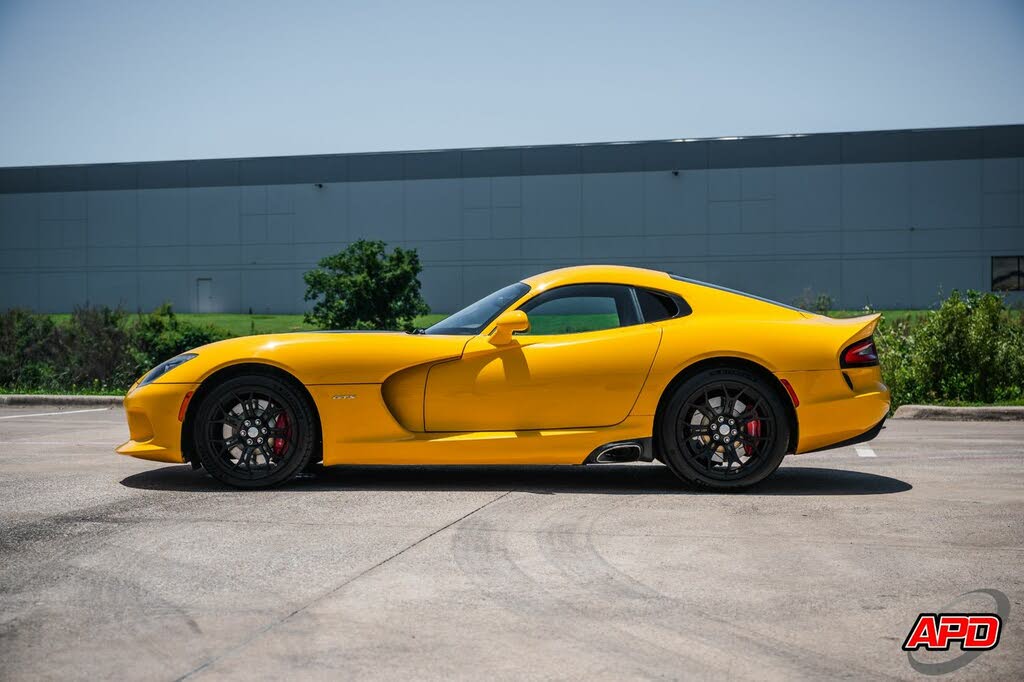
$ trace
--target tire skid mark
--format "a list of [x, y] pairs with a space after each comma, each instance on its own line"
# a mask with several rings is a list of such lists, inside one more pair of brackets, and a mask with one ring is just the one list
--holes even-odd
[[176, 679], [185, 680], [207, 671], [219, 661], [241, 650], [275, 628], [291, 620], [300, 614], [305, 612], [317, 603], [339, 593], [351, 584], [441, 533], [456, 526], [465, 520], [489, 506], [496, 503], [510, 495], [512, 490], [500, 494], [450, 522], [430, 532], [379, 561], [349, 577], [268, 624], [249, 633], [241, 640], [222, 649]]
[[[596, 510], [586, 520], [555, 527], [540, 536], [550, 541], [541, 544], [542, 551], [546, 550], [549, 557], [571, 580], [586, 580], [593, 593], [581, 601], [582, 607], [593, 618], [600, 619], [602, 614], [594, 606], [609, 602], [626, 604], [628, 625], [617, 628], [629, 642], [644, 641], [653, 652], [662, 654], [662, 658], [675, 664], [684, 653], [699, 653], [699, 660], [704, 667], [712, 660], [720, 667], [715, 673], [731, 676], [755, 676], [763, 670], [746, 660], [737, 660], [732, 654], [736, 651], [732, 646], [703, 632], [704, 623], [687, 622], [677, 627], [669, 628], [658, 624], [688, 612], [672, 608], [678, 601], [639, 581], [633, 580], [611, 565], [594, 548], [592, 538], [594, 525], [603, 517], [613, 516], [620, 502], [609, 509]], [[566, 526], [572, 529], [566, 533]]]
[[[42, 552], [49, 557], [41, 562], [38, 553], [22, 544], [18, 557], [30, 560], [36, 567], [30, 578], [18, 584], [11, 584], [7, 575], [0, 589], [0, 595], [17, 598], [22, 604], [21, 612], [3, 624], [11, 640], [28, 638], [45, 639], [46, 630], [58, 624], [67, 593], [75, 595], [79, 604], [87, 604], [91, 613], [97, 614], [79, 640], [101, 635], [106, 639], [123, 640], [126, 650], [141, 648], [150, 655], [141, 656], [159, 664], [170, 673], [181, 661], [183, 640], [201, 633], [201, 628], [186, 610], [136, 582], [122, 577], [133, 573], [135, 553], [123, 550], [112, 552], [111, 537], [119, 528], [94, 522], [69, 542], [63, 542], [59, 552]], [[104, 563], [100, 569], [83, 564], [78, 558], [89, 558], [102, 554]], [[9, 650], [23, 656], [32, 649], [11, 646]], [[4, 668], [16, 669], [18, 657], [4, 662]], [[51, 658], [58, 658], [71, 652], [62, 650], [50, 654]], [[63, 523], [73, 525], [77, 522], [63, 518]], [[52, 617], [47, 616], [48, 611], [55, 611]]]
[[[823, 678], [849, 675], [854, 669], [866, 677], [878, 677], [880, 673], [876, 670], [862, 668], [849, 661], [832, 660], [832, 654], [811, 649], [777, 638], [770, 631], [756, 630], [747, 625], [741, 627], [734, 623], [700, 608], [698, 604], [684, 603], [679, 597], [660, 592], [637, 577], [622, 570], [607, 560], [594, 545], [594, 527], [601, 517], [593, 516], [584, 534], [588, 563], [595, 562], [604, 567], [603, 573], [610, 581], [633, 584], [638, 592], [648, 591], [658, 595], [664, 601], [663, 616], [669, 617], [680, 614], [696, 615], [700, 628], [691, 628], [707, 647], [717, 649], [717, 656], [726, 657], [735, 652], [735, 642], [742, 642], [746, 656], [756, 652], [764, 656], [768, 663], [777, 664], [782, 662], [791, 668], [789, 675], [806, 674], [809, 668], [813, 668], [814, 676]], [[669, 636], [677, 634], [682, 628], [668, 628], [664, 617], [650, 621], [654, 628]], [[630, 503], [628, 499], [617, 502], [616, 508], [625, 506]], [[707, 626], [711, 622], [719, 632], [710, 632]]]
[[[0, 554], [5, 560], [4, 580], [0, 585], [0, 594], [13, 593], [25, 590], [31, 584], [42, 578], [62, 578], [57, 565], [65, 565], [69, 557], [93, 553], [98, 545], [119, 531], [125, 521], [113, 517], [135, 513], [154, 506], [154, 500], [145, 496], [134, 496], [129, 498], [95, 505], [83, 509], [51, 515], [28, 521], [17, 522], [0, 528]], [[190, 500], [182, 499], [171, 503], [161, 499], [161, 509], [170, 516], [184, 513], [194, 506]], [[13, 571], [6, 564], [23, 560], [35, 566], [46, 565], [51, 570]], [[27, 576], [20, 582], [11, 582], [10, 574]]]
[[[459, 529], [453, 547], [455, 558], [460, 570], [474, 582], [482, 595], [516, 617], [519, 622], [528, 625], [543, 616], [565, 623], [567, 614], [579, 622], [559, 630], [558, 635], [572, 640], [574, 645], [591, 652], [599, 652], [611, 662], [617, 675], [652, 677], [662, 676], [665, 668], [657, 663], [668, 655], [676, 666], [685, 666], [689, 669], [724, 674], [729, 669], [720, 667], [720, 663], [694, 657], [691, 651], [668, 649], [660, 644], [639, 636], [608, 618], [608, 614], [586, 605], [598, 595], [588, 594], [588, 590], [571, 580], [552, 587], [550, 580], [538, 579], [518, 560], [504, 535], [494, 522], [480, 516], [473, 524]], [[517, 497], [516, 501], [530, 503], [534, 500], [546, 503], [540, 495], [527, 498]]]
[[[458, 530], [454, 554], [462, 572], [475, 581], [482, 593], [527, 624], [540, 615], [560, 616], [569, 611], [584, 621], [585, 628], [567, 628], [563, 633], [589, 649], [614, 657], [616, 669], [622, 675], [622, 662], [629, 660], [637, 674], [656, 676], [664, 674], [663, 660], [690, 674], [710, 673], [759, 677], [767, 666], [786, 669], [790, 674], [803, 674], [809, 665], [821, 676], [849, 675], [850, 663], [827, 664], [828, 656], [805, 649], [793, 650], [793, 645], [764, 633], [751, 634], [726, 620], [700, 610], [674, 596], [667, 595], [615, 567], [604, 558], [593, 544], [594, 526], [603, 517], [614, 516], [614, 509], [629, 502], [620, 500], [610, 513], [606, 508], [594, 512], [586, 523], [564, 520], [565, 510], [556, 507], [543, 515], [540, 525], [550, 528], [545, 532], [505, 531], [482, 516]], [[550, 578], [536, 578], [532, 563], [519, 561], [509, 542], [510, 537], [534, 538], [546, 562], [563, 576], [562, 587], [552, 587]], [[620, 625], [602, 611], [601, 604], [625, 598], [628, 605], [626, 617], [637, 626]], [[739, 661], [734, 657], [736, 640], [745, 644], [745, 658]], [[547, 504], [553, 498], [534, 496], [532, 506]], [[878, 675], [877, 671], [862, 670], [862, 674]]]

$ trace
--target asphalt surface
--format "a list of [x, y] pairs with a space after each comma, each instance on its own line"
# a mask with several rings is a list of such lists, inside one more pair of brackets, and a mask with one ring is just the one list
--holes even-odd
[[[915, 678], [901, 645], [919, 612], [935, 611], [967, 591], [989, 587], [1005, 593], [1012, 604], [999, 645], [953, 675], [957, 679], [1024, 679], [1024, 423], [894, 422], [869, 445], [787, 459], [778, 473], [753, 493], [724, 495], [700, 493], [684, 487], [660, 464], [550, 468], [336, 468], [269, 492], [226, 490], [199, 471], [116, 456], [111, 449], [127, 437], [121, 409], [55, 412], [53, 408], [0, 408], [0, 677], [6, 679], [179, 678], [502, 678]], [[957, 608], [991, 612], [992, 604], [975, 595]], [[931, 653], [918, 658], [934, 662], [954, 655]]]

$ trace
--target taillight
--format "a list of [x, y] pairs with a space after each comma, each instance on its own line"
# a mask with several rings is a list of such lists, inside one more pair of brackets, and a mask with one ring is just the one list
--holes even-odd
[[842, 368], [851, 368], [871, 366], [875, 366], [879, 364], [878, 354], [872, 337], [855, 342], [848, 347], [841, 353], [840, 364]]

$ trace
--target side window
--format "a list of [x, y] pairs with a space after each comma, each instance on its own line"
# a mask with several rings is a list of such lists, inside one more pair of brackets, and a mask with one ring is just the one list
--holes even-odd
[[637, 324], [640, 320], [630, 287], [618, 285], [585, 284], [560, 287], [541, 294], [524, 304], [521, 309], [529, 315], [531, 328], [526, 334], [535, 335], [566, 334], [602, 330]]
[[654, 322], [674, 317], [682, 312], [674, 299], [662, 293], [638, 288], [636, 292], [644, 322]]

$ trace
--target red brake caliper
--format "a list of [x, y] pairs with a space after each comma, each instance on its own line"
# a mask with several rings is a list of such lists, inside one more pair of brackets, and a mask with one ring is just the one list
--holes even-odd
[[[755, 439], [760, 436], [760, 421], [756, 419], [752, 419], [745, 424], [745, 431], [750, 437]], [[746, 447], [748, 457], [752, 452], [754, 447]]]
[[283, 453], [290, 435], [290, 425], [287, 417], [287, 413], [283, 412], [276, 417], [274, 428], [281, 431], [284, 435], [282, 436], [275, 436], [273, 447], [275, 457], [280, 457]]

